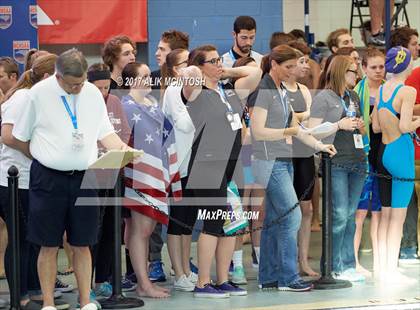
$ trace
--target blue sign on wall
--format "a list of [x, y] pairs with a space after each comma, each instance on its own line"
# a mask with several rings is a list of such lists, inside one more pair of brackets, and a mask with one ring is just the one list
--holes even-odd
[[8, 56], [13, 58], [19, 65], [20, 70], [22, 73], [24, 66], [24, 58], [29, 49], [34, 48], [38, 48], [37, 25], [37, 17], [36, 0], [0, 0], [0, 56]]

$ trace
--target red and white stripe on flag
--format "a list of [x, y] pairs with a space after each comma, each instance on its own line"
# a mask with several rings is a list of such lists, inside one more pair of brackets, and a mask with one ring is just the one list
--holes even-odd
[[42, 11], [42, 16], [51, 22], [38, 25], [39, 42], [42, 44], [73, 44], [102, 43], [113, 36], [123, 34], [129, 36], [134, 42], [147, 42], [147, 0], [138, 0], [134, 1], [120, 0], [94, 0], [90, 1], [82, 0], [62, 0], [58, 1], [44, 0], [38, 0], [38, 16]]

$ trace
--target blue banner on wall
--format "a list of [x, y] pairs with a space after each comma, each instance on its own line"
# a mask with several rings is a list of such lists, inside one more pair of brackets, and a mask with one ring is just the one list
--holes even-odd
[[22, 73], [24, 66], [24, 59], [27, 52], [32, 48], [38, 48], [37, 21], [37, 15], [36, 0], [0, 0], [0, 56], [8, 56], [13, 58], [19, 65], [20, 70]]

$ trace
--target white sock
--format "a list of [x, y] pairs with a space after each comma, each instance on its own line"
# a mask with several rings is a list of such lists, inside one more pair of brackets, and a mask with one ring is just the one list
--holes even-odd
[[258, 264], [260, 260], [260, 247], [258, 246], [259, 247], [254, 247], [254, 251], [257, 259]]
[[238, 251], [234, 251], [232, 260], [233, 260], [234, 269], [236, 267], [243, 267], [243, 261], [242, 263], [243, 255], [243, 251], [241, 250], [236, 250]]

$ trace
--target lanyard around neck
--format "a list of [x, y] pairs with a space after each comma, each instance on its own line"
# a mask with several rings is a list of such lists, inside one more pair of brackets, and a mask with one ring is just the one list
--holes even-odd
[[218, 84], [218, 92], [224, 104], [226, 105], [228, 112], [233, 112], [233, 111], [232, 107], [228, 101], [225, 93], [223, 88], [219, 82]]
[[282, 106], [284, 112], [285, 122], [284, 128], [286, 128], [288, 122], [289, 110], [289, 101], [287, 95], [287, 91], [281, 82], [279, 89], [278, 87], [278, 92], [280, 96], [280, 99]]
[[[236, 59], [233, 53], [233, 49], [232, 47], [229, 51], [229, 54], [231, 58], [233, 63], [237, 60], [237, 57]], [[252, 52], [251, 50], [248, 56], [251, 57]], [[243, 56], [238, 57], [240, 58]]]
[[61, 96], [62, 101], [65, 107], [68, 114], [69, 115], [72, 122], [73, 127], [76, 131], [78, 128], [77, 117], [76, 102], [74, 102], [74, 113], [72, 112], [68, 103], [65, 96]]
[[346, 113], [347, 113], [348, 109], [348, 108], [344, 99], [345, 96], [348, 96], [349, 97], [349, 101], [351, 100], [350, 96], [347, 90], [346, 90], [343, 97], [339, 96], [340, 97], [340, 101]]

